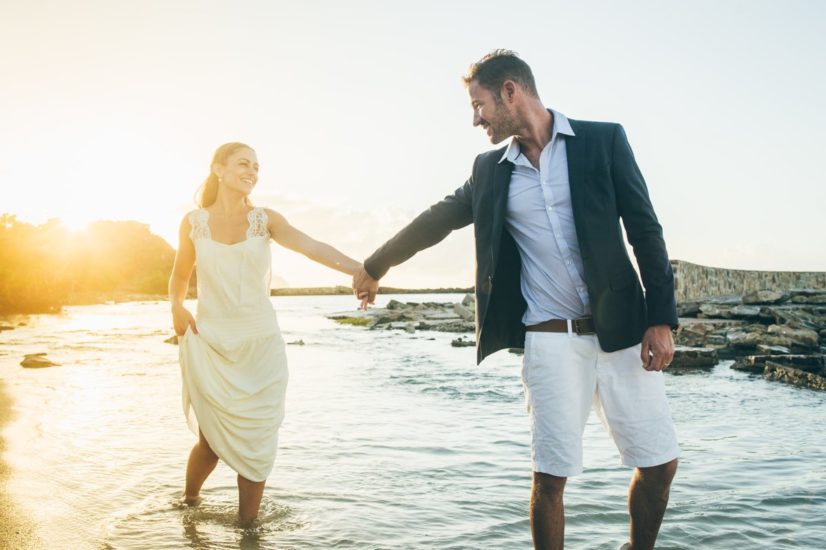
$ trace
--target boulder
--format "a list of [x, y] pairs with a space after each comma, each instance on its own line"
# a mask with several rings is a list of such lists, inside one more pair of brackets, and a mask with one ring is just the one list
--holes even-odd
[[768, 361], [765, 363], [764, 377], [768, 380], [774, 380], [806, 388], [823, 391], [826, 391], [826, 377], [800, 369]]
[[474, 340], [467, 339], [463, 336], [458, 338], [451, 341], [451, 347], [475, 347], [476, 343]]
[[794, 355], [751, 355], [738, 358], [731, 367], [732, 369], [754, 373], [764, 373], [766, 362], [770, 361], [774, 363], [797, 368], [809, 372], [818, 373], [822, 373], [826, 363], [823, 356], [818, 354], [798, 354]]
[[761, 313], [761, 307], [752, 305], [738, 305], [731, 308], [730, 313], [731, 316], [737, 318], [755, 320], [760, 317]]
[[442, 332], [475, 332], [475, 323], [461, 320], [449, 321], [437, 321], [423, 320], [415, 324], [415, 328], [421, 330], [432, 330]]
[[394, 299], [392, 299], [387, 303], [386, 309], [391, 310], [396, 310], [409, 309], [413, 307], [413, 305], [404, 303]]
[[706, 338], [713, 328], [711, 325], [703, 323], [681, 323], [678, 328], [674, 337], [675, 344], [690, 347], [698, 347], [702, 346]]
[[754, 349], [758, 344], [765, 343], [765, 328], [761, 325], [750, 325], [745, 327], [740, 327], [734, 328], [727, 332], [726, 337], [728, 345], [735, 348], [746, 349]]
[[797, 304], [826, 304], [826, 294], [819, 294], [817, 295], [809, 295], [811, 296], [798, 295], [791, 298], [792, 303]]
[[[785, 341], [787, 340], [791, 342], [791, 347], [797, 346], [803, 348], [817, 349], [819, 342], [819, 334], [813, 330], [805, 328], [793, 328], [787, 325], [770, 325], [767, 330], [767, 335]], [[776, 341], [772, 339], [766, 342], [772, 345], [787, 345]]]
[[24, 355], [24, 358], [20, 365], [25, 368], [43, 368], [47, 367], [58, 366], [59, 364], [52, 361], [47, 358], [47, 353], [41, 352], [42, 353], [28, 354]]
[[786, 324], [802, 328], [806, 328], [814, 330], [819, 330], [826, 327], [826, 313], [818, 309], [795, 306], [783, 305], [785, 306], [768, 306], [763, 308], [763, 314], [771, 324]]
[[475, 308], [475, 302], [476, 304], [475, 296], [472, 294], [466, 294], [463, 299], [461, 303], [464, 306], [473, 309]]
[[696, 317], [699, 312], [700, 314], [700, 304], [696, 302], [690, 302], [686, 303], [682, 303], [677, 305], [677, 313], [678, 317], [682, 318], [691, 317]]
[[721, 305], [712, 303], [704, 303], [699, 306], [700, 313], [698, 315], [699, 318], [707, 318], [728, 319], [732, 318], [732, 306]]
[[462, 304], [457, 303], [453, 305], [453, 309], [456, 314], [462, 319], [466, 321], [475, 321], [475, 311]]
[[763, 355], [787, 355], [791, 354], [790, 348], [783, 346], [777, 346], [762, 344], [758, 344], [756, 350], [758, 354]]
[[713, 367], [718, 364], [719, 358], [717, 350], [712, 348], [679, 346], [676, 346], [674, 356], [670, 368], [703, 367]]
[[743, 304], [751, 305], [756, 304], [776, 304], [788, 301], [790, 297], [790, 293], [773, 290], [757, 290], [744, 295], [742, 299]]
[[403, 330], [409, 333], [414, 333], [416, 329], [415, 323], [410, 322], [391, 322], [380, 326], [378, 325], [374, 325], [373, 328], [383, 328], [387, 330]]
[[179, 339], [178, 335], [174, 335], [164, 340], [164, 343], [166, 343], [174, 345], [178, 345], [179, 341]]
[[704, 303], [722, 305], [727, 305], [732, 306], [737, 305], [742, 303], [742, 297], [739, 295], [721, 295], [707, 298], [703, 300]]
[[803, 288], [801, 289], [791, 289], [789, 292], [792, 297], [801, 296], [811, 296], [826, 295], [826, 289], [821, 289]]
[[704, 347], [711, 347], [717, 349], [726, 348], [728, 344], [727, 338], [725, 334], [715, 334], [717, 333], [707, 335], [704, 341]]

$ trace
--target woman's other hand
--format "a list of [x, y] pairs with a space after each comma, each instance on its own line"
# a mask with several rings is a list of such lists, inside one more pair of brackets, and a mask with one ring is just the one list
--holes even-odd
[[184, 335], [188, 327], [191, 327], [193, 333], [198, 335], [195, 319], [193, 316], [183, 305], [175, 304], [172, 308], [173, 324], [175, 333], [179, 336]]

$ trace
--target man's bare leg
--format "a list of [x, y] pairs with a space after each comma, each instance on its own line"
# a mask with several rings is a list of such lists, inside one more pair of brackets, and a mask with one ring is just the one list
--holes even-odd
[[678, 461], [675, 459], [667, 463], [658, 466], [635, 469], [629, 488], [628, 504], [630, 516], [630, 542], [632, 550], [652, 550], [654, 546], [665, 512], [668, 503], [671, 483], [676, 472]]
[[564, 543], [564, 510], [563, 495], [567, 477], [559, 477], [534, 471], [530, 508], [530, 518], [531, 528], [535, 550], [562, 550]]
[[245, 526], [249, 525], [257, 518], [265, 486], [265, 481], [257, 482], [251, 481], [238, 474], [237, 479], [239, 494], [239, 515], [241, 524]]
[[191, 451], [187, 465], [186, 476], [186, 483], [184, 495], [184, 503], [191, 505], [196, 505], [200, 500], [199, 495], [202, 485], [216, 466], [218, 461], [218, 457], [213, 451], [204, 437], [203, 433], [199, 431], [199, 440], [194, 446]]

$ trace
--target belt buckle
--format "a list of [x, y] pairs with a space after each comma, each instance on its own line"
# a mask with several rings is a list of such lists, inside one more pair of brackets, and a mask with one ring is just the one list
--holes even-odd
[[577, 335], [581, 335], [585, 333], [586, 329], [582, 328], [580, 324], [580, 323], [584, 321], [584, 319], [574, 319], [573, 322], [573, 327], [574, 331]]

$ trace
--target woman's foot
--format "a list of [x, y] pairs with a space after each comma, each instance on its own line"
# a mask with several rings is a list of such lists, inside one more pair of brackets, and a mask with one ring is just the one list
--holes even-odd
[[180, 503], [186, 506], [195, 506], [199, 505], [202, 501], [202, 497], [198, 496], [189, 496], [184, 494], [181, 498]]

